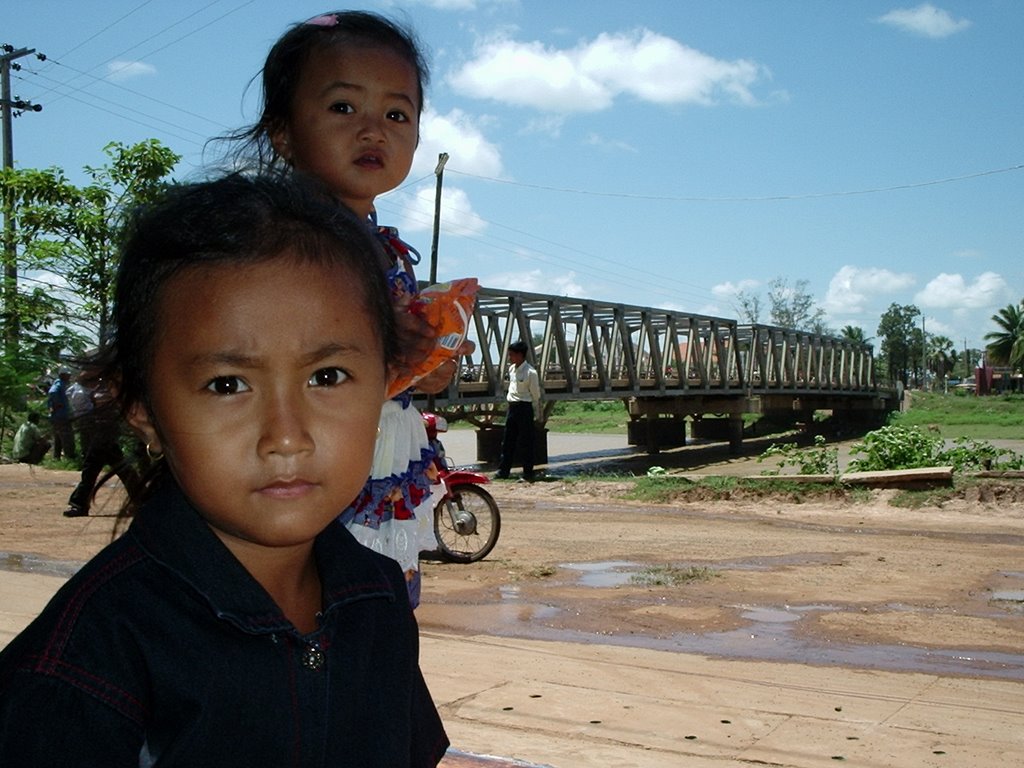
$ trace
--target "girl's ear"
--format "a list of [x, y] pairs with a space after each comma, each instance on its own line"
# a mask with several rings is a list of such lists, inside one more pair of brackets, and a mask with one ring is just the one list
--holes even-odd
[[149, 410], [139, 401], [130, 406], [126, 416], [126, 420], [146, 446], [148, 452], [155, 455], [163, 453], [162, 443]]
[[291, 153], [289, 131], [286, 125], [278, 125], [268, 132], [271, 143], [276, 153], [287, 162], [291, 163]]

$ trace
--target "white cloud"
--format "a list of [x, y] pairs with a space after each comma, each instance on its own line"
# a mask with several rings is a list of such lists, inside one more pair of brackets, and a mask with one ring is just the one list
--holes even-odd
[[636, 146], [620, 140], [607, 139], [596, 133], [592, 133], [587, 136], [586, 141], [587, 144], [610, 152], [623, 152], [636, 153], [639, 151]]
[[954, 19], [949, 12], [935, 7], [929, 3], [925, 3], [913, 8], [896, 9], [878, 18], [877, 21], [917, 35], [932, 38], [944, 38], [966, 29], [972, 25], [968, 19]]
[[531, 293], [551, 294], [565, 296], [581, 297], [588, 295], [583, 287], [577, 280], [574, 272], [555, 274], [544, 273], [540, 268], [526, 271], [498, 273], [489, 276], [481, 282], [489, 287]]
[[976, 309], [995, 306], [1009, 299], [1011, 292], [1005, 280], [999, 275], [993, 272], [985, 272], [969, 283], [959, 274], [942, 273], [930, 281], [915, 297], [915, 303], [923, 307], [963, 310]]
[[490, 177], [500, 177], [503, 172], [503, 164], [499, 148], [486, 139], [471, 116], [459, 109], [454, 109], [443, 116], [427, 108], [421, 118], [421, 142], [415, 157], [411, 175], [416, 177], [432, 173], [436, 167], [439, 154], [445, 152], [449, 154], [451, 167], [472, 174]]
[[945, 336], [954, 340], [959, 335], [956, 327], [930, 315], [926, 315], [924, 322], [927, 333], [931, 336]]
[[630, 33], [602, 34], [594, 40], [563, 50], [548, 47], [538, 41], [522, 43], [501, 36], [478, 44], [475, 57], [449, 76], [452, 87], [466, 95], [561, 114], [598, 111], [610, 108], [617, 97], [625, 95], [656, 104], [713, 104], [723, 99], [745, 104], [758, 102], [750, 88], [769, 74], [763, 66], [748, 60], [728, 61], [717, 59], [650, 30], [643, 29]]
[[113, 82], [121, 82], [142, 76], [153, 75], [157, 72], [155, 67], [144, 62], [134, 61], [115, 60], [107, 64], [107, 79]]
[[521, 132], [525, 134], [540, 134], [556, 138], [560, 137], [562, 128], [565, 122], [565, 115], [541, 115], [530, 119], [525, 125]]
[[954, 257], [972, 260], [977, 260], [983, 258], [984, 254], [980, 250], [967, 248], [956, 251], [952, 254]]
[[[504, 172], [500, 149], [485, 137], [474, 120], [462, 110], [454, 109], [443, 115], [432, 111], [428, 105], [421, 117], [421, 140], [410, 174], [414, 178], [433, 175], [441, 152], [449, 153], [448, 169], [491, 178], [501, 177]], [[467, 192], [450, 182], [453, 176], [445, 176], [442, 186], [441, 215], [441, 232], [455, 236], [471, 236], [483, 232], [488, 224], [474, 211]], [[436, 184], [421, 187], [414, 199], [400, 210], [401, 231], [415, 232], [432, 231], [434, 216]]]
[[711, 290], [712, 294], [721, 299], [732, 300], [741, 292], [748, 292], [753, 291], [759, 287], [760, 283], [752, 279], [744, 279], [734, 283], [730, 281], [713, 286]]
[[896, 293], [913, 285], [915, 281], [912, 275], [905, 273], [896, 273], [884, 268], [859, 268], [845, 264], [831, 279], [821, 307], [831, 316], [854, 314], [862, 312], [873, 296]]
[[[487, 227], [487, 223], [474, 210], [466, 192], [445, 182], [442, 187], [441, 208], [441, 234], [462, 237], [480, 235]], [[414, 198], [402, 208], [399, 228], [402, 233], [433, 231], [436, 189], [432, 186], [419, 190]], [[426, 260], [429, 250], [420, 249], [421, 256]]]

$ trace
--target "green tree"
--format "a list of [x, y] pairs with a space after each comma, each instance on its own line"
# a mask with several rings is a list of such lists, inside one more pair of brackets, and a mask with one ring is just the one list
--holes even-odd
[[964, 353], [960, 359], [961, 364], [960, 369], [964, 378], [975, 375], [975, 367], [979, 362], [983, 355], [983, 351], [976, 348], [965, 348]]
[[920, 359], [921, 331], [915, 324], [915, 320], [920, 314], [920, 310], [914, 305], [900, 305], [893, 303], [881, 317], [877, 332], [880, 342], [881, 352], [885, 359], [888, 378], [891, 383], [899, 381], [906, 386], [909, 382], [910, 372], [916, 369], [916, 363]]
[[959, 355], [952, 341], [948, 337], [941, 335], [930, 336], [928, 341], [929, 361], [929, 368], [935, 375], [935, 382], [936, 386], [942, 385], [947, 377], [954, 369], [959, 359]]
[[985, 334], [984, 339], [988, 342], [986, 349], [990, 363], [998, 365], [1008, 365], [1017, 373], [1024, 368], [1024, 299], [1016, 305], [1007, 305], [990, 318], [1000, 329]]
[[[110, 325], [112, 293], [117, 264], [118, 237], [126, 215], [133, 208], [150, 200], [167, 184], [167, 178], [181, 157], [154, 139], [129, 146], [119, 143], [108, 144], [104, 149], [108, 162], [98, 167], [86, 166], [84, 170], [91, 181], [82, 187], [70, 183], [61, 168], [5, 170], [0, 175], [0, 188], [5, 198], [13, 201], [18, 245], [21, 251], [19, 270], [50, 270], [68, 282], [66, 290], [75, 300], [64, 302], [63, 319], [103, 339]], [[4, 314], [20, 327], [19, 300], [5, 294]]]

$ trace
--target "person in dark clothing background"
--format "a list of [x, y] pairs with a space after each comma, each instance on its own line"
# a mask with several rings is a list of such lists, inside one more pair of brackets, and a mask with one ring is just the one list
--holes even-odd
[[517, 456], [521, 457], [524, 480], [534, 480], [534, 448], [535, 434], [534, 423], [541, 420], [541, 397], [538, 373], [525, 357], [529, 346], [520, 339], [509, 346], [508, 390], [507, 395], [508, 406], [499, 467], [495, 477], [501, 479], [509, 478], [512, 466]]

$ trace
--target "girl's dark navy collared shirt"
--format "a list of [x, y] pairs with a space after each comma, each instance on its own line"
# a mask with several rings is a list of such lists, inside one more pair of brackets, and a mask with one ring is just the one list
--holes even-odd
[[359, 545], [340, 524], [332, 524], [314, 543], [325, 599], [319, 630], [302, 636], [284, 616], [270, 597], [215, 536], [174, 483], [167, 483], [144, 505], [125, 535], [98, 554], [58, 592], [39, 617], [0, 654], [0, 766], [219, 766], [317, 766], [373, 768], [430, 768], [438, 763], [449, 743], [418, 666], [418, 629], [408, 601], [404, 577], [396, 563]]

